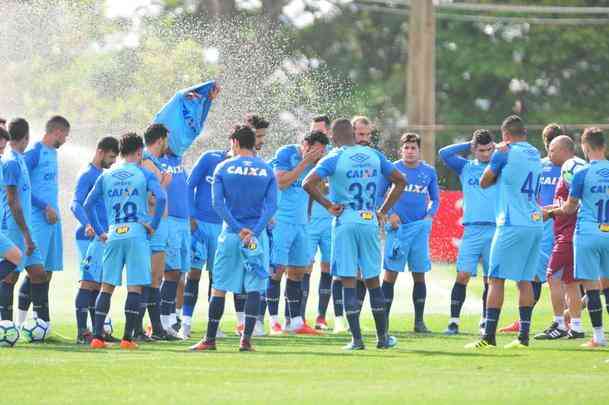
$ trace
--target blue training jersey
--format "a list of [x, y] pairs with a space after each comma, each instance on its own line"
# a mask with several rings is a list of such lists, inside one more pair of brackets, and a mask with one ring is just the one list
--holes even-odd
[[463, 198], [463, 217], [462, 222], [464, 226], [471, 225], [488, 225], [495, 224], [495, 208], [497, 200], [498, 188], [494, 185], [485, 189], [481, 188], [479, 184], [484, 171], [488, 165], [488, 162], [481, 162], [476, 159], [468, 160], [459, 154], [470, 152], [471, 148], [471, 142], [465, 142], [458, 144], [450, 145], [440, 149], [439, 154], [444, 164], [456, 173], [459, 177], [462, 186]]
[[378, 224], [375, 212], [379, 195], [378, 188], [383, 177], [389, 179], [391, 174], [395, 169], [394, 165], [380, 152], [370, 147], [357, 145], [350, 145], [335, 148], [316, 165], [314, 172], [321, 178], [329, 178], [330, 200], [336, 204], [344, 205], [344, 210], [339, 219], [341, 223], [349, 223]]
[[148, 211], [148, 192], [152, 192], [156, 200], [155, 211], [151, 226], [155, 229], [157, 228], [165, 208], [166, 196], [160, 185], [159, 181], [153, 173], [134, 163], [125, 162], [108, 170], [98, 177], [93, 188], [87, 197], [84, 204], [87, 215], [97, 234], [101, 235], [106, 231], [98, 221], [95, 213], [95, 209], [99, 201], [103, 201], [108, 221], [108, 240], [112, 240], [132, 238], [147, 238], [147, 233], [141, 222], [149, 218]]
[[[5, 186], [12, 186], [16, 187], [17, 194], [23, 214], [26, 225], [29, 228], [31, 224], [32, 204], [32, 193], [29, 172], [23, 156], [24, 155], [12, 149], [4, 162], [3, 169], [4, 182]], [[21, 231], [15, 221], [9, 206], [6, 194], [4, 194], [3, 202], [4, 210], [3, 228]]]
[[510, 144], [507, 152], [495, 151], [492, 156], [489, 168], [497, 177], [498, 197], [496, 216], [496, 226], [516, 226], [543, 227], [542, 216], [537, 197], [539, 189], [539, 184], [542, 171], [540, 154], [538, 150], [525, 141]]
[[[439, 189], [437, 179], [437, 174], [435, 168], [422, 161], [414, 168], [408, 167], [401, 159], [393, 163], [397, 169], [403, 174], [406, 179], [406, 186], [399, 199], [393, 207], [390, 213], [396, 213], [400, 218], [402, 224], [409, 223], [415, 221], [421, 220], [428, 216], [435, 216], [438, 209], [440, 201], [439, 196]], [[386, 181], [382, 181], [382, 195], [384, 196], [388, 189], [389, 183]]]
[[591, 161], [589, 165], [578, 171], [574, 174], [570, 190], [570, 196], [578, 198], [581, 202], [577, 218], [576, 229], [576, 233], [584, 232], [590, 234], [594, 237], [600, 236], [609, 238], [609, 161], [605, 160]]
[[[296, 224], [306, 224], [308, 221], [308, 195], [302, 187], [303, 180], [312, 168], [312, 166], [305, 169], [300, 175], [296, 181], [286, 188], [279, 191], [278, 209], [275, 218], [279, 221]], [[303, 158], [299, 145], [294, 144], [284, 146], [277, 150], [274, 160], [273, 165], [275, 172], [284, 171], [292, 171], [299, 165]]]
[[177, 218], [189, 218], [190, 214], [189, 209], [189, 204], [187, 180], [187, 175], [184, 167], [182, 163], [182, 158], [172, 153], [168, 153], [159, 158], [159, 161], [164, 171], [171, 173], [172, 179], [166, 189], [168, 200], [168, 215]]
[[271, 167], [259, 157], [249, 157], [237, 156], [224, 161], [217, 166], [214, 173], [212, 190], [213, 208], [224, 221], [224, 225], [230, 232], [237, 233], [244, 228], [252, 230], [257, 237], [266, 228], [267, 224], [274, 214], [277, 208], [277, 186], [274, 174]]
[[552, 163], [548, 157], [541, 159], [542, 168], [542, 172], [540, 180], [539, 198], [539, 202], [542, 207], [549, 206], [553, 204], [556, 186], [561, 175], [561, 167]]
[[[102, 175], [103, 170], [90, 163], [79, 175], [73, 199], [70, 208], [79, 223], [76, 233], [76, 240], [87, 240], [85, 233], [85, 226], [90, 223], [84, 205], [85, 200], [97, 180]], [[104, 230], [108, 231], [108, 222], [106, 210], [102, 199], [97, 201], [94, 211], [98, 221]]]
[[213, 175], [215, 170], [218, 165], [227, 158], [228, 152], [223, 150], [214, 150], [203, 153], [193, 168], [187, 180], [190, 203], [190, 215], [195, 218], [204, 222], [217, 224], [222, 223], [222, 219], [212, 207], [212, 193]]
[[24, 154], [24, 159], [26, 163], [30, 177], [31, 186], [35, 193], [32, 193], [32, 214], [42, 214], [47, 206], [52, 207], [60, 215], [58, 200], [58, 172], [57, 149], [52, 147], [47, 146], [41, 142], [35, 142]]

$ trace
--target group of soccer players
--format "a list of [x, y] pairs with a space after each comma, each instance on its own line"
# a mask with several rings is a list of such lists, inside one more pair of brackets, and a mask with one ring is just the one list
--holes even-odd
[[[364, 350], [359, 318], [367, 292], [376, 327], [378, 349], [392, 348], [398, 341], [387, 332], [397, 276], [408, 267], [413, 279], [414, 332], [429, 333], [424, 320], [431, 225], [440, 203], [436, 169], [421, 160], [420, 135], [408, 132], [400, 138], [400, 159], [393, 163], [371, 145], [372, 125], [364, 116], [330, 121], [327, 116], [315, 116], [301, 142], [280, 147], [268, 163], [259, 157], [270, 122], [252, 113], [230, 131], [226, 149], [203, 152], [188, 176], [181, 159], [184, 152], [200, 132], [211, 103], [220, 90], [213, 82], [178, 93], [140, 137], [134, 133], [100, 139], [90, 164], [80, 173], [70, 208], [80, 224], [75, 236], [79, 254], [80, 279], [75, 304], [78, 343], [104, 349], [113, 338], [105, 328], [114, 290], [126, 279], [125, 328], [119, 347], [133, 350], [139, 342], [189, 339], [204, 267], [209, 277], [207, 330], [201, 341], [189, 348], [194, 351], [215, 350], [228, 291], [233, 295], [241, 351], [253, 351], [251, 337], [265, 335], [264, 318], [268, 309], [270, 334], [318, 335], [329, 329], [325, 314], [332, 298], [334, 306], [334, 333], [350, 331], [352, 338], [345, 350]], [[464, 229], [458, 260], [447, 335], [459, 334], [459, 320], [468, 282], [482, 264], [484, 279], [480, 340], [466, 346], [475, 349], [494, 347], [506, 280], [517, 281], [520, 319], [503, 330], [520, 332], [508, 348], [528, 347], [532, 311], [540, 296], [542, 283], [548, 280], [555, 320], [537, 339], [584, 338], [581, 322], [582, 304], [588, 308], [595, 334], [586, 347], [605, 346], [600, 293], [609, 296], [609, 163], [605, 159], [605, 139], [600, 129], [586, 128], [580, 141], [589, 164], [575, 156], [576, 144], [554, 123], [542, 131], [548, 157], [542, 159], [538, 150], [527, 142], [527, 131], [521, 118], [511, 115], [501, 124], [502, 141], [496, 143], [490, 131], [476, 130], [471, 141], [441, 148], [440, 159], [460, 177], [463, 191]], [[47, 122], [43, 139], [28, 148], [29, 124], [20, 117], [0, 126], [2, 225], [0, 236], [0, 318], [12, 320], [14, 288], [21, 270], [27, 270], [19, 290], [18, 324], [24, 322], [31, 303], [34, 315], [50, 325], [48, 298], [52, 272], [63, 270], [61, 221], [59, 217], [57, 151], [70, 134], [70, 123], [57, 115]], [[311, 274], [316, 257], [321, 258], [317, 316], [312, 326], [305, 319]], [[280, 323], [281, 284], [285, 274], [285, 321]], [[191, 114], [176, 120], [175, 110]], [[144, 328], [144, 313], [148, 312], [149, 326]], [[2, 153], [9, 142], [10, 152]]]

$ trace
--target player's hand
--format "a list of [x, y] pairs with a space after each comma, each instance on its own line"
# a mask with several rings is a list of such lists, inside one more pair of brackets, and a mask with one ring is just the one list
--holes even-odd
[[240, 239], [246, 244], [250, 242], [251, 238], [253, 237], [253, 233], [250, 229], [246, 228], [244, 228], [240, 230], [239, 235]]
[[387, 215], [380, 210], [378, 210], [377, 213], [377, 218], [379, 223], [379, 227], [382, 229], [387, 221], [388, 219]]
[[397, 214], [393, 214], [389, 216], [389, 221], [392, 229], [398, 229], [401, 224], [400, 218]]
[[142, 223], [142, 224], [145, 228], [149, 236], [151, 236], [153, 235], [155, 231], [149, 223], [143, 222]]
[[552, 217], [550, 213], [556, 209], [556, 207], [542, 207], [542, 215], [544, 223], [546, 221], [547, 221], [552, 218]]
[[24, 238], [25, 240], [26, 256], [31, 256], [31, 255], [34, 251], [36, 247], [36, 246], [28, 232]]
[[166, 187], [171, 183], [172, 179], [172, 174], [169, 172], [164, 171], [164, 172], [161, 173], [161, 176], [160, 183], [162, 187]]
[[99, 240], [103, 243], [106, 243], [107, 239], [108, 241], [108, 237], [107, 233], [103, 233], [103, 234], [99, 236]]
[[45, 215], [48, 223], [52, 225], [56, 223], [57, 223], [58, 218], [57, 213], [52, 207], [48, 206], [45, 209]]
[[190, 100], [194, 100], [201, 99], [202, 98], [200, 94], [195, 91], [189, 91], [185, 96], [185, 97]]
[[507, 152], [509, 149], [510, 142], [508, 141], [504, 141], [499, 143], [498, 143], [495, 145], [495, 149], [501, 152]]
[[196, 219], [192, 218], [190, 218], [190, 223], [191, 233], [195, 233], [198, 228], [198, 225]]
[[344, 209], [344, 206], [339, 204], [335, 204], [333, 202], [329, 208], [328, 206], [328, 210], [330, 214], [337, 217], [341, 215]]
[[88, 239], [92, 239], [95, 235], [95, 232], [93, 228], [90, 224], [87, 224], [85, 228], [85, 234]]
[[209, 94], [209, 99], [213, 101], [214, 100], [217, 98], [221, 91], [221, 86], [220, 86], [217, 84], [215, 84], [214, 87]]
[[303, 156], [303, 162], [307, 164], [307, 165], [311, 165], [315, 163], [322, 157], [324, 153], [324, 149], [315, 147], [316, 148], [310, 148]]

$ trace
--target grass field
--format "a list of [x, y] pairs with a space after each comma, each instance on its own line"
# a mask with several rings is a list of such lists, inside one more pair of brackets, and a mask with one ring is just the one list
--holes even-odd
[[[59, 336], [74, 338], [73, 318], [63, 315], [54, 321], [55, 342], [35, 345], [20, 342], [15, 348], [0, 350], [0, 403], [202, 403], [247, 401], [251, 403], [287, 402], [316, 403], [463, 403], [480, 402], [511, 403], [536, 403], [556, 401], [563, 403], [608, 403], [609, 351], [588, 351], [578, 348], [583, 341], [535, 342], [527, 351], [511, 351], [500, 348], [491, 351], [477, 352], [465, 350], [462, 346], [477, 338], [478, 313], [470, 313], [462, 318], [463, 335], [449, 338], [441, 334], [446, 325], [448, 315], [435, 313], [427, 316], [428, 327], [436, 333], [425, 336], [411, 334], [412, 316], [406, 311], [399, 311], [392, 319], [392, 330], [399, 340], [398, 348], [386, 351], [375, 350], [374, 328], [369, 311], [365, 311], [363, 322], [368, 348], [364, 352], [344, 353], [340, 348], [350, 339], [345, 335], [330, 335], [319, 337], [268, 337], [255, 339], [257, 353], [241, 353], [237, 352], [238, 338], [232, 336], [218, 341], [218, 351], [210, 353], [190, 353], [185, 350], [198, 339], [177, 343], [166, 342], [144, 345], [136, 352], [124, 352], [115, 348], [94, 352]], [[544, 291], [543, 302], [534, 314], [533, 330], [545, 329], [551, 318], [547, 293]], [[513, 288], [509, 288], [501, 324], [513, 320], [517, 314]], [[409, 309], [409, 280], [404, 277], [399, 305]], [[437, 266], [433, 280], [450, 280], [453, 274], [449, 267]], [[118, 297], [114, 304], [115, 330], [122, 331], [120, 311], [122, 299]], [[468, 292], [469, 306], [477, 306], [480, 289], [479, 281]], [[222, 327], [226, 331], [233, 330], [233, 317], [228, 310]], [[199, 338], [203, 330], [203, 314], [199, 316], [193, 336]], [[60, 300], [69, 309], [73, 292]], [[498, 345], [508, 343], [514, 336], [499, 337]], [[586, 332], [591, 330], [584, 313]], [[316, 298], [312, 298], [311, 309], [316, 305]]]

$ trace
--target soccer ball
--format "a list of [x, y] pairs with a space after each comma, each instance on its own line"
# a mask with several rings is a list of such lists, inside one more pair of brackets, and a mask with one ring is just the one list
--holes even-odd
[[111, 319], [109, 317], [105, 320], [103, 329], [105, 334], [108, 335], [112, 335], [113, 333], [113, 327]]
[[577, 157], [575, 157], [566, 161], [562, 166], [561, 171], [561, 175], [563, 179], [567, 184], [571, 184], [571, 183], [576, 172], [582, 169], [587, 163], [582, 159]]
[[11, 347], [15, 345], [18, 340], [20, 336], [19, 330], [16, 326], [13, 321], [7, 320], [2, 320], [0, 323], [0, 347]]
[[43, 342], [46, 337], [50, 334], [50, 328], [48, 324], [43, 320], [39, 318], [34, 318], [27, 321], [22, 325], [21, 330], [23, 334], [28, 340], [31, 343], [36, 343]]

